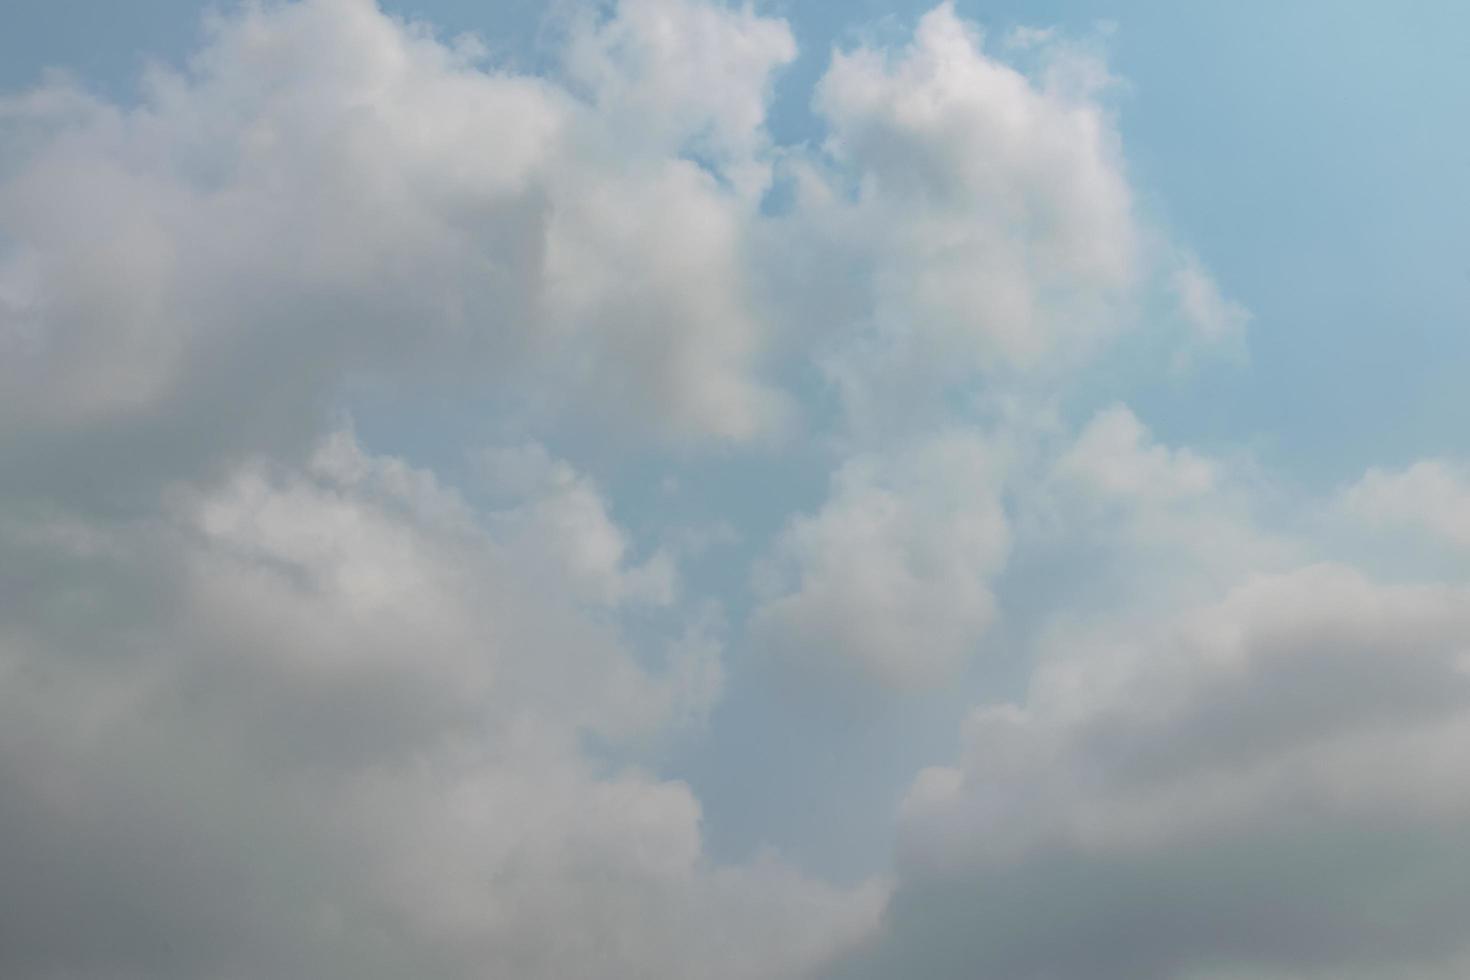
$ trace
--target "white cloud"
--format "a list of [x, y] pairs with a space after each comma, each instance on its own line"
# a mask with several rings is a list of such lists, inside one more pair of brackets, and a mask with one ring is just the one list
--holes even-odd
[[[1184, 255], [1173, 274], [1172, 283], [1179, 309], [1197, 345], [1206, 349], [1212, 348], [1240, 355], [1244, 353], [1246, 329], [1251, 319], [1251, 313], [1240, 304], [1222, 295], [1217, 284], [1195, 255]], [[1185, 347], [1175, 356], [1175, 369], [1185, 367], [1194, 347]]]
[[698, 620], [669, 640], [665, 667], [642, 666], [612, 626], [580, 614], [573, 587], [520, 574], [528, 541], [503, 549], [456, 493], [399, 461], [366, 455], [340, 436], [318, 458], [313, 477], [251, 466], [219, 488], [177, 489], [168, 514], [139, 524], [6, 522], [2, 544], [9, 560], [25, 561], [37, 592], [0, 599], [0, 850], [8, 867], [29, 869], [0, 885], [0, 905], [15, 930], [0, 956], [6, 975], [295, 976], [744, 977], [797, 976], [872, 926], [884, 896], [878, 884], [842, 890], [810, 880], [774, 859], [721, 867], [703, 856], [700, 805], [685, 785], [589, 757], [578, 744], [584, 732], [618, 742], [686, 720], [719, 688], [710, 686], [711, 624]]
[[1052, 570], [1044, 590], [1053, 609], [1084, 617], [1105, 610], [1150, 608], [1156, 612], [1203, 600], [1254, 572], [1287, 569], [1311, 553], [1297, 537], [1260, 522], [1274, 490], [1248, 456], [1213, 457], [1191, 449], [1162, 444], [1127, 406], [1114, 405], [1097, 412], [1074, 438], [1042, 456], [1038, 471], [1014, 491], [1028, 506], [1017, 515], [1018, 549]]
[[[828, 134], [823, 151], [773, 146], [764, 119], [776, 75], [797, 51], [785, 21], [699, 0], [627, 0], [608, 13], [573, 16], [554, 78], [519, 75], [480, 66], [477, 45], [439, 43], [427, 28], [387, 18], [367, 0], [313, 0], [248, 7], [213, 19], [208, 43], [182, 71], [153, 70], [139, 106], [118, 107], [55, 81], [0, 105], [4, 163], [0, 186], [0, 314], [7, 443], [21, 426], [86, 452], [99, 431], [185, 476], [238, 450], [303, 451], [318, 428], [301, 425], [352, 381], [494, 389], [499, 409], [683, 440], [747, 440], [788, 430], [796, 406], [767, 376], [772, 356], [818, 351], [855, 410], [882, 414], [903, 399], [980, 370], [1073, 364], [1118, 326], [1149, 264], [1104, 90], [1108, 74], [1084, 49], [1042, 41], [1044, 69], [1033, 78], [983, 52], [978, 32], [945, 4], [923, 17], [910, 45], [893, 53], [867, 46], [835, 55], [815, 100]], [[799, 189], [789, 214], [767, 216], [760, 203], [776, 161]]]
[[837, 54], [819, 86], [815, 106], [831, 127], [827, 148], [841, 176], [853, 185], [812, 204], [872, 270], [872, 312], [881, 330], [899, 334], [933, 356], [992, 367], [1012, 363], [1034, 365], [1064, 344], [1084, 343], [1109, 322], [1106, 308], [1128, 290], [1137, 276], [1139, 234], [1111, 120], [1093, 90], [1075, 91], [1030, 78], [981, 51], [979, 32], [945, 3], [921, 18], [911, 45], [896, 53], [865, 47]]
[[[143, 444], [167, 440], [170, 452], [204, 454], [300, 443], [301, 424], [344, 380], [359, 376], [494, 384], [511, 404], [593, 420], [627, 420], [664, 435], [749, 438], [778, 422], [782, 401], [752, 374], [763, 342], [743, 269], [743, 244], [753, 203], [680, 154], [710, 126], [724, 165], [762, 155], [761, 116], [771, 71], [792, 53], [784, 24], [681, 1], [631, 4], [578, 47], [605, 53], [589, 103], [551, 81], [481, 69], [464, 53], [357, 0], [311, 0], [305, 3], [248, 7], [214, 20], [209, 43], [182, 72], [153, 71], [140, 106], [120, 108], [50, 84], [0, 107], [5, 152], [0, 215], [8, 234], [0, 258], [4, 408], [12, 441], [18, 425], [62, 440], [103, 426]], [[625, 126], [628, 115], [647, 117], [638, 99], [675, 78], [716, 101], [677, 95], [678, 139]], [[698, 33], [700, 59], [669, 64], [684, 30]], [[553, 389], [585, 392], [584, 400], [544, 397]]]
[[[1152, 626], [1064, 631], [1050, 640], [1055, 655], [1036, 672], [1024, 703], [978, 709], [966, 723], [963, 795], [972, 787], [995, 795], [998, 781], [1056, 785], [1044, 792], [999, 793], [1023, 810], [987, 812], [984, 820], [1012, 824], [1014, 833], [987, 834], [983, 824], [957, 823], [978, 855], [1071, 843], [1099, 854], [1180, 845], [1236, 824], [1277, 818], [1281, 793], [1296, 793], [1302, 806], [1316, 793], [1322, 806], [1348, 813], [1360, 808], [1410, 818], [1452, 814], [1470, 803], [1466, 794], [1434, 782], [1436, 766], [1450, 763], [1452, 741], [1402, 774], [1374, 770], [1389, 759], [1378, 747], [1452, 733], [1464, 725], [1470, 694], [1460, 663], [1470, 631], [1470, 610], [1464, 588], [1444, 586], [1378, 586], [1351, 569], [1326, 565], [1250, 580], [1216, 604]], [[934, 838], [915, 836], [916, 855]], [[1385, 779], [1405, 792], [1383, 794]]]
[[[725, 613], [745, 596], [697, 594], [700, 580], [737, 581], [772, 523], [746, 639], [828, 682], [933, 692], [986, 649], [1006, 595], [1032, 604], [1012, 640], [1016, 667], [1036, 633], [1047, 658], [1025, 696], [975, 711], [960, 764], [925, 770], [909, 795], [892, 931], [864, 965], [884, 975], [1171, 977], [1224, 964], [1279, 972], [1414, 958], [1397, 905], [1368, 893], [1383, 873], [1421, 915], [1415, 935], [1461, 953], [1445, 922], [1463, 919], [1465, 835], [1467, 595], [1449, 586], [1387, 587], [1335, 566], [1275, 575], [1301, 548], [1258, 527], [1248, 466], [1159, 442], [1126, 407], [1103, 409], [1073, 439], [1050, 422], [1068, 378], [1160, 288], [1170, 288], [1197, 344], [1235, 343], [1249, 315], [1137, 215], [1101, 60], [1041, 29], [1013, 33], [1008, 46], [1037, 72], [1002, 62], [948, 2], [922, 17], [910, 43], [837, 52], [816, 89], [814, 142], [776, 147], [765, 125], [776, 76], [797, 54], [790, 26], [747, 6], [689, 0], [632, 0], [578, 9], [544, 78], [485, 66], [480, 47], [383, 14], [371, 0], [248, 3], [210, 20], [206, 42], [182, 70], [151, 69], [137, 105], [118, 105], [57, 79], [0, 103], [0, 867], [0, 974], [41, 977], [793, 978], [812, 976], [876, 931], [889, 896], [883, 880], [833, 886], [773, 852], [728, 861], [709, 852], [694, 788], [648, 764], [707, 725], [766, 722], [712, 711], [726, 686]], [[364, 390], [420, 432], [453, 411], [508, 443], [473, 457], [479, 484], [456, 489], [432, 469], [365, 449], [339, 422]], [[1371, 472], [1341, 503], [1370, 522], [1417, 523], [1463, 545], [1470, 479], [1432, 460], [1402, 473]], [[735, 498], [793, 457], [743, 456], [793, 432], [842, 455], [813, 513], [783, 511], [799, 476], [749, 508]], [[663, 494], [621, 526], [625, 486], [654, 487]], [[1297, 946], [1268, 932], [1278, 918], [1310, 935]]]
[[1374, 467], [1356, 483], [1342, 491], [1337, 500], [1339, 509], [1356, 519], [1384, 529], [1415, 529], [1454, 547], [1470, 548], [1470, 471], [1442, 458], [1417, 461], [1406, 469], [1395, 471]]
[[1217, 464], [1186, 449], [1173, 450], [1152, 442], [1149, 433], [1133, 413], [1124, 406], [1113, 406], [1097, 414], [1058, 461], [1056, 468], [1060, 476], [1078, 481], [1101, 495], [1144, 501], [1167, 501], [1209, 494], [1217, 488]]
[[508, 505], [489, 516], [498, 537], [518, 556], [525, 571], [533, 573], [544, 556], [555, 564], [550, 574], [572, 583], [578, 594], [588, 601], [610, 605], [627, 602], [667, 605], [674, 601], [677, 587], [677, 569], [669, 552], [660, 550], [638, 564], [629, 563], [630, 542], [626, 533], [612, 521], [594, 483], [563, 460], [552, 458], [541, 445], [534, 444], [481, 451], [476, 459], [484, 478], [504, 496]]
[[1213, 280], [1200, 264], [1197, 258], [1189, 256], [1175, 274], [1175, 284], [1181, 309], [1191, 324], [1205, 341], [1220, 342], [1239, 338], [1250, 318], [1250, 314], [1238, 304], [1224, 298]]
[[[362, 450], [350, 436], [321, 437], [346, 385], [475, 393], [493, 413], [695, 442], [752, 438], [780, 424], [786, 403], [756, 375], [767, 332], [752, 297], [746, 242], [769, 164], [763, 117], [773, 71], [795, 54], [783, 22], [684, 0], [629, 3], [574, 36], [561, 82], [480, 68], [473, 44], [448, 45], [360, 0], [247, 5], [210, 21], [209, 40], [182, 71], [153, 70], [138, 106], [120, 107], [56, 81], [0, 105], [0, 629], [0, 850], [10, 874], [0, 888], [6, 976], [234, 976], [799, 977], [873, 927], [885, 896], [880, 885], [827, 886], [774, 857], [723, 865], [704, 853], [701, 806], [688, 786], [632, 765], [640, 747], [704, 720], [722, 688], [723, 627], [717, 604], [680, 604], [672, 558], [638, 549], [586, 475], [533, 447], [520, 454], [522, 483], [497, 512], [480, 512], [430, 472]], [[660, 610], [633, 628], [621, 617], [631, 604]]]
[[691, 152], [747, 198], [758, 198], [769, 184], [771, 168], [765, 118], [776, 71], [796, 58], [796, 44], [786, 21], [756, 15], [752, 8], [661, 0], [624, 0], [607, 20], [598, 22], [594, 11], [580, 11], [563, 59], [570, 79], [589, 89], [601, 113], [618, 132], [667, 153]]
[[1470, 684], [1462, 665], [1470, 636], [1470, 596], [1462, 586], [1380, 586], [1343, 567], [1317, 566], [1249, 580], [1216, 604], [1152, 624], [1074, 630], [1059, 636], [1022, 701], [978, 708], [965, 724], [965, 756], [955, 769], [932, 770], [916, 782], [906, 807], [901, 881], [889, 943], [863, 960], [877, 975], [895, 962], [923, 964], [929, 976], [1185, 977], [1225, 967], [1274, 975], [1372, 967], [1368, 975], [1404, 975], [1466, 950], [1459, 920], [1469, 898], [1463, 865], [1470, 800], [1455, 772], [1470, 746]]
[[850, 668], [883, 684], [901, 688], [929, 686], [953, 675], [978, 646], [996, 613], [990, 582], [1008, 555], [1009, 532], [999, 493], [1003, 461], [997, 448], [974, 433], [955, 431], [891, 456], [862, 455], [849, 460], [833, 475], [830, 497], [816, 514], [795, 518], [781, 534], [764, 574], [767, 595], [752, 623], [758, 640], [784, 657]]

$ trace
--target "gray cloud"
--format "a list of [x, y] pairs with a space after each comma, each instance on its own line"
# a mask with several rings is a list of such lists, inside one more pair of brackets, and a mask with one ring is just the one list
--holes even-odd
[[839, 975], [888, 977], [900, 964], [929, 976], [1088, 977], [1190, 977], [1208, 975], [1328, 975], [1340, 970], [1367, 970], [1370, 975], [1429, 975], [1467, 953], [1460, 923], [1470, 905], [1465, 827], [1470, 801], [1455, 773], [1470, 738], [1470, 597], [1459, 587], [1377, 585], [1341, 567], [1318, 566], [1248, 581], [1218, 603], [1151, 627], [1077, 631], [1056, 640], [1057, 654], [1038, 669], [1024, 702], [978, 708], [965, 723], [965, 752], [959, 767], [922, 772], [906, 802], [900, 879], [886, 937]]
[[[700, 805], [686, 785], [616, 761], [706, 715], [721, 686], [719, 616], [671, 605], [679, 573], [667, 554], [640, 563], [593, 481], [549, 457], [487, 512], [428, 471], [364, 450], [332, 420], [351, 385], [485, 394], [498, 413], [631, 429], [639, 440], [747, 440], [777, 423], [783, 401], [755, 375], [764, 329], [748, 300], [742, 255], [764, 148], [761, 123], [771, 71], [794, 54], [784, 23], [696, 3], [628, 4], [613, 17], [576, 26], [562, 82], [482, 70], [472, 45], [448, 45], [360, 0], [248, 5], [218, 18], [186, 70], [151, 72], [140, 105], [122, 108], [56, 82], [0, 103], [0, 472], [0, 864], [0, 973], [17, 977], [796, 976], [873, 925], [884, 896], [880, 885], [827, 886], [772, 856], [723, 866], [703, 854]], [[620, 615], [629, 603], [662, 610], [633, 643]], [[703, 45], [697, 58], [665, 44], [665, 16]]]
[[[815, 976], [1195, 980], [1461, 975], [1470, 955], [1459, 928], [1470, 908], [1470, 798], [1459, 772], [1470, 749], [1470, 597], [1463, 587], [1312, 562], [1329, 547], [1261, 519], [1271, 500], [1248, 463], [1161, 443], [1122, 405], [1073, 426], [1060, 409], [1088, 359], [1163, 295], [1191, 344], [1236, 343], [1250, 316], [1137, 212], [1099, 59], [1040, 30], [1013, 35], [1037, 68], [1017, 71], [946, 3], [922, 18], [910, 43], [837, 52], [814, 93], [822, 140], [776, 147], [764, 125], [775, 75], [797, 55], [788, 24], [747, 8], [690, 0], [635, 0], [574, 8], [545, 77], [487, 67], [475, 41], [446, 42], [361, 0], [248, 4], [216, 17], [185, 68], [149, 70], [137, 104], [122, 106], [55, 79], [0, 100], [0, 861], [0, 974], [44, 978], [791, 978]], [[726, 676], [784, 687], [749, 663], [805, 663], [824, 684], [868, 683], [866, 707], [938, 703], [989, 643], [1025, 690], [988, 690], [964, 723], [961, 759], [918, 772], [902, 807], [895, 858], [874, 854], [843, 884], [811, 877], [796, 854], [711, 855], [698, 796], [652, 763], [717, 716]], [[1465, 477], [1453, 460], [1371, 473], [1336, 498], [1332, 520], [1464, 539]], [[494, 445], [461, 446], [463, 482], [360, 443], [347, 416], [362, 392], [483, 416]], [[691, 508], [690, 524], [668, 527], [659, 503], [752, 460], [768, 475], [796, 456], [827, 483], [825, 499], [774, 486], [765, 530]], [[616, 485], [575, 452], [612, 434], [674, 475], [628, 525]], [[702, 595], [686, 568], [703, 551], [729, 583], [728, 595]], [[808, 734], [829, 720], [796, 693], [787, 708]], [[759, 691], [730, 725], [761, 725]]]
[[772, 976], [796, 973], [869, 927], [882, 901], [877, 885], [844, 891], [806, 879], [773, 859], [742, 866], [713, 866], [702, 856], [699, 804], [684, 784], [597, 763], [578, 744], [587, 732], [618, 743], [690, 717], [711, 691], [694, 662], [711, 651], [673, 636], [658, 671], [643, 668], [614, 630], [574, 602], [578, 589], [519, 573], [522, 544], [502, 545], [452, 493], [397, 461], [365, 457], [339, 440], [306, 478], [248, 468], [226, 486], [184, 495], [162, 516], [130, 526], [63, 519], [5, 525], [5, 555], [28, 568], [32, 593], [6, 603], [1, 633], [0, 852], [12, 873], [0, 888], [6, 933], [0, 963], [6, 976], [482, 976]]

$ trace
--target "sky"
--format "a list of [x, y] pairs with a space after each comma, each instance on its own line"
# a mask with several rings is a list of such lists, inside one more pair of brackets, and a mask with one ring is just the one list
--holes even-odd
[[20, 980], [604, 978], [750, 980], [1453, 980], [1470, 971], [1470, 788], [1470, 404], [1462, 379], [1470, 357], [1470, 100], [1461, 3], [913, 2], [266, 0], [259, 2], [12, 0], [0, 16], [0, 860], [0, 974]]

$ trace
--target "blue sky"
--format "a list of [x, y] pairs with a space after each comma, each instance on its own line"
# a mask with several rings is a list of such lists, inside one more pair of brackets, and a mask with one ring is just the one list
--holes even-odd
[[1457, 787], [1470, 742], [1470, 456], [1464, 372], [1470, 361], [1470, 106], [1463, 4], [811, 3], [297, 0], [249, 5], [11, 0], [0, 37], [0, 865], [0, 973], [39, 977], [892, 977], [1442, 980], [1465, 975], [1470, 797]]

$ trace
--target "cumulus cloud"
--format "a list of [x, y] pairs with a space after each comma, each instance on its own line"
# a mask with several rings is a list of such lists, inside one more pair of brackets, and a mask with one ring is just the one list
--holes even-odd
[[[835, 50], [811, 97], [811, 138], [779, 146], [766, 126], [778, 76], [798, 52], [792, 26], [753, 7], [693, 0], [572, 5], [542, 74], [513, 73], [366, 0], [246, 3], [210, 17], [204, 42], [182, 67], [149, 69], [137, 100], [123, 105], [60, 78], [0, 98], [0, 860], [0, 972], [8, 977], [709, 978], [780, 980], [824, 975], [1195, 980], [1458, 975], [1467, 961], [1470, 799], [1457, 772], [1470, 749], [1470, 593], [1460, 584], [1318, 561], [1324, 543], [1282, 521], [1273, 485], [1245, 455], [1157, 437], [1106, 379], [1072, 386], [1110, 340], [1156, 316], [1183, 334], [1167, 353], [1240, 345], [1250, 315], [1137, 207], [1101, 57], [1050, 28], [1017, 31], [995, 43], [943, 2], [904, 41]], [[880, 747], [906, 784], [895, 855], [864, 853], [831, 881], [812, 875], [797, 852], [731, 847], [726, 813], [709, 820], [695, 786], [741, 775], [680, 770], [710, 726], [731, 746], [767, 724], [771, 659], [829, 685], [858, 681], [901, 721], [944, 700], [970, 705], [958, 761], [931, 767], [901, 738]], [[1429, 459], [1399, 471], [1375, 469], [1329, 502], [1361, 527], [1415, 528], [1457, 547], [1470, 543], [1470, 479], [1459, 462]], [[851, 735], [800, 698], [794, 713], [817, 754]], [[976, 682], [966, 666], [995, 652], [1007, 668]]]
[[1139, 273], [1139, 231], [1112, 121], [1094, 86], [1066, 86], [1059, 71], [1032, 78], [984, 52], [980, 32], [945, 3], [921, 18], [910, 44], [898, 52], [866, 47], [837, 53], [818, 87], [814, 105], [830, 127], [826, 147], [841, 182], [810, 204], [837, 234], [847, 237], [872, 275], [870, 314], [891, 344], [917, 344], [924, 356], [978, 366], [1035, 365], [1065, 343], [1083, 343], [1110, 325], [1106, 307], [1123, 295]]
[[1062, 479], [1072, 479], [1101, 496], [1139, 501], [1168, 501], [1205, 495], [1217, 489], [1217, 464], [1186, 449], [1175, 450], [1153, 443], [1147, 429], [1126, 406], [1113, 406], [1094, 417], [1078, 436], [1076, 443], [1063, 454], [1056, 465]]
[[[579, 37], [577, 63], [598, 87], [590, 102], [553, 81], [481, 68], [470, 49], [440, 44], [423, 28], [394, 21], [365, 0], [315, 0], [244, 8], [213, 20], [209, 42], [182, 71], [152, 71], [141, 104], [120, 108], [53, 82], [5, 101], [0, 217], [8, 232], [0, 260], [6, 318], [3, 399], [11, 443], [19, 425], [54, 442], [102, 429], [156, 452], [205, 454], [286, 444], [343, 378], [426, 376], [495, 386], [546, 412], [636, 420], [668, 434], [747, 438], [776, 422], [781, 402], [753, 373], [762, 333], [743, 273], [744, 222], [753, 206], [719, 171], [711, 173], [682, 155], [713, 131], [719, 166], [746, 166], [760, 154], [762, 96], [772, 69], [793, 54], [783, 24], [700, 4], [632, 4]], [[735, 105], [667, 94], [671, 131], [630, 132], [623, 119], [648, 116], [642, 94], [677, 82], [695, 92], [719, 92]], [[702, 56], [672, 63], [668, 38], [698, 33]], [[544, 404], [552, 388], [584, 393]]]
[[1357, 482], [1341, 491], [1337, 504], [1345, 514], [1378, 528], [1417, 531], [1456, 548], [1470, 548], [1470, 471], [1447, 459], [1420, 460], [1400, 471], [1373, 467]]
[[1174, 274], [1174, 284], [1181, 310], [1192, 327], [1203, 340], [1210, 343], [1240, 342], [1250, 317], [1249, 312], [1239, 304], [1224, 297], [1213, 279], [1194, 256], [1186, 256]]
[[[571, 420], [593, 431], [620, 426], [638, 441], [746, 440], [775, 426], [785, 408], [757, 371], [764, 329], [750, 298], [743, 252], [765, 147], [761, 124], [771, 71], [794, 54], [784, 23], [707, 4], [631, 4], [577, 29], [563, 77], [517, 76], [479, 65], [474, 44], [448, 44], [362, 0], [245, 5], [210, 20], [207, 43], [181, 70], [153, 69], [137, 105], [116, 105], [64, 82], [47, 82], [0, 105], [0, 709], [0, 856], [0, 973], [26, 977], [800, 976], [871, 927], [885, 897], [879, 884], [826, 885], [773, 855], [722, 864], [704, 853], [701, 806], [688, 785], [639, 765], [640, 750], [707, 716], [722, 687], [723, 628], [717, 604], [681, 603], [672, 557], [633, 542], [590, 477], [535, 444], [480, 460], [504, 485], [487, 509], [428, 469], [370, 451], [331, 425], [354, 390], [462, 392], [514, 424]], [[673, 120], [635, 133], [652, 101]]]
[[1245, 360], [1247, 328], [1252, 316], [1243, 305], [1225, 296], [1214, 279], [1194, 255], [1184, 254], [1172, 274], [1171, 283], [1178, 309], [1188, 330], [1188, 341], [1176, 351], [1172, 366], [1177, 373], [1186, 370], [1198, 355], [1206, 352], [1223, 354], [1241, 360]]
[[975, 650], [996, 614], [989, 582], [1006, 558], [1010, 534], [999, 495], [1000, 451], [972, 432], [942, 434], [892, 457], [878, 455], [850, 458], [832, 477], [832, 495], [816, 514], [798, 517], [782, 532], [765, 575], [768, 596], [753, 619], [756, 636], [780, 655], [808, 662], [850, 663], [874, 680], [902, 688], [933, 684], [953, 674]]
[[823, 376], [837, 396], [847, 436], [828, 500], [815, 515], [797, 518], [783, 531], [762, 571], [762, 601], [752, 621], [756, 643], [789, 659], [853, 665], [858, 674], [897, 687], [926, 687], [953, 676], [976, 648], [997, 614], [991, 586], [1009, 555], [1010, 532], [1000, 498], [1012, 475], [1003, 442], [955, 432], [946, 395], [984, 384], [1002, 393], [1025, 388], [1025, 378], [1062, 376], [1118, 328], [1149, 263], [1105, 93], [1111, 78], [1092, 54], [1036, 36], [1044, 69], [1029, 75], [986, 52], [983, 35], [946, 3], [922, 16], [909, 42], [895, 50], [866, 45], [834, 53], [812, 104], [829, 129], [820, 153], [789, 157], [785, 171], [796, 189], [793, 209], [773, 224], [784, 237], [772, 250], [800, 279], [774, 278], [774, 293], [816, 323]]
[[600, 110], [618, 131], [670, 151], [687, 150], [745, 196], [759, 196], [769, 184], [771, 164], [765, 118], [776, 70], [796, 58], [796, 42], [786, 21], [756, 15], [749, 6], [737, 9], [706, 3], [669, 3], [662, 0], [624, 0], [612, 16], [600, 22], [593, 13], [579, 10], [563, 61], [572, 82], [588, 87]]
[[0, 640], [4, 737], [0, 739], [0, 848], [12, 869], [0, 891], [7, 933], [0, 959], [8, 976], [450, 976], [794, 976], [870, 926], [883, 898], [876, 885], [842, 890], [807, 879], [773, 858], [742, 866], [715, 866], [702, 855], [699, 804], [686, 785], [626, 766], [609, 767], [581, 749], [584, 734], [620, 743], [697, 713], [716, 690], [699, 626], [670, 637], [660, 664], [645, 664], [613, 626], [580, 613], [575, 588], [521, 575], [525, 544], [504, 545], [456, 493], [398, 460], [368, 456], [339, 436], [303, 475], [250, 465], [219, 487], [176, 489], [170, 509], [149, 521], [123, 526], [64, 518], [4, 524], [4, 549], [32, 593], [7, 591]]
[[856, 961], [850, 975], [889, 976], [900, 963], [927, 976], [1103, 977], [1297, 976], [1366, 968], [1370, 975], [1429, 975], [1467, 953], [1459, 923], [1470, 900], [1465, 873], [1467, 797], [1454, 773], [1470, 735], [1470, 601], [1463, 586], [1384, 586], [1341, 566], [1310, 566], [1290, 573], [1252, 578], [1215, 603], [1155, 624], [1086, 629], [1059, 636], [1021, 701], [980, 707], [966, 720], [961, 764], [921, 774], [904, 806], [903, 868], [887, 943]]
[[1163, 445], [1128, 406], [1114, 404], [1097, 412], [1077, 433], [1044, 455], [1036, 473], [1017, 490], [1029, 503], [1018, 519], [1018, 549], [1030, 554], [1047, 576], [1050, 610], [1083, 617], [1104, 609], [1150, 609], [1160, 612], [1212, 596], [1254, 572], [1289, 569], [1312, 552], [1301, 537], [1261, 521], [1272, 498], [1272, 487], [1248, 456], [1211, 456], [1189, 448]]
[[611, 605], [627, 602], [667, 605], [676, 597], [677, 573], [670, 552], [661, 550], [637, 565], [627, 560], [631, 546], [627, 534], [610, 519], [606, 504], [592, 481], [563, 460], [551, 457], [539, 443], [481, 451], [476, 459], [486, 483], [507, 504], [489, 517], [502, 539], [523, 556], [521, 567], [531, 572], [544, 555], [555, 562], [550, 574], [575, 583], [576, 590], [588, 601]]

